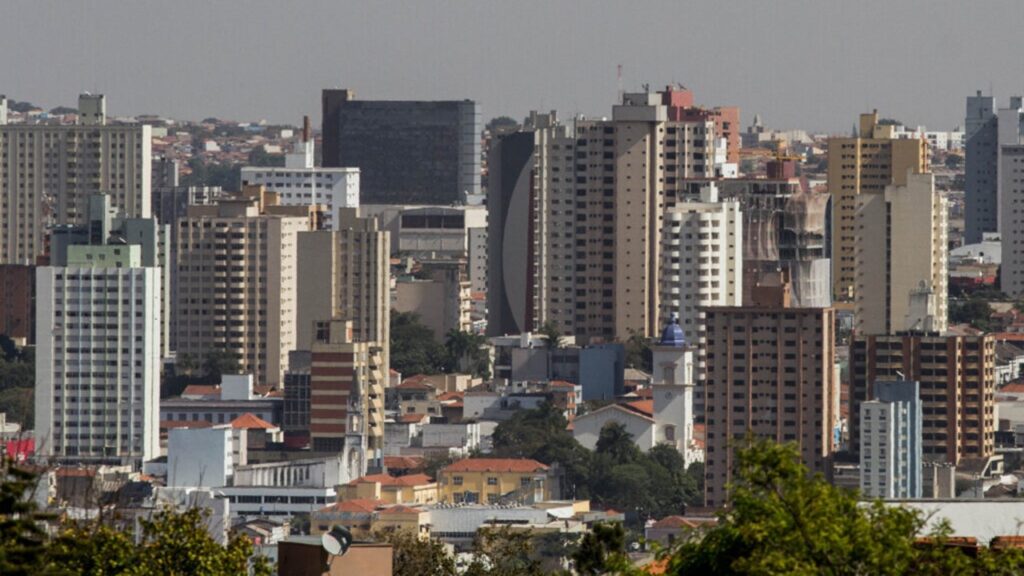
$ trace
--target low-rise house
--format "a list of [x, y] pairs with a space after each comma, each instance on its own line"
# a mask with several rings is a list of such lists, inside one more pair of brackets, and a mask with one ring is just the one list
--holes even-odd
[[438, 495], [436, 482], [425, 474], [413, 474], [405, 476], [392, 476], [388, 474], [374, 474], [358, 478], [338, 488], [338, 497], [340, 501], [356, 499], [381, 501], [391, 504], [427, 504], [437, 501]]
[[645, 539], [649, 542], [656, 542], [665, 547], [671, 546], [679, 540], [688, 538], [702, 528], [714, 526], [718, 522], [715, 517], [688, 517], [673, 515], [654, 521], [649, 521], [645, 527]]
[[460, 503], [464, 502], [493, 504], [504, 502], [532, 503], [551, 499], [551, 487], [548, 477], [548, 466], [531, 459], [514, 459], [482, 458], [480, 459], [464, 459], [449, 465], [439, 471], [439, 498], [440, 502]]
[[320, 535], [328, 531], [335, 526], [342, 526], [351, 531], [354, 539], [359, 540], [365, 540], [371, 536], [373, 520], [376, 510], [386, 503], [379, 500], [359, 499], [340, 501], [326, 507], [318, 509], [311, 513], [310, 531], [312, 535]]

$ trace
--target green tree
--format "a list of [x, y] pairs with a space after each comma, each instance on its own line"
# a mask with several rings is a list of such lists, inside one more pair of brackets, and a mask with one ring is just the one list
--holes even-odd
[[542, 325], [538, 331], [538, 334], [546, 337], [546, 346], [553, 349], [562, 348], [564, 335], [557, 323], [549, 320]]
[[447, 553], [444, 544], [434, 539], [423, 539], [413, 532], [408, 530], [385, 530], [374, 533], [374, 540], [391, 544], [393, 548], [393, 576], [455, 576], [457, 572], [453, 557]]
[[576, 572], [581, 575], [597, 575], [609, 573], [620, 573], [630, 565], [626, 550], [626, 544], [625, 531], [621, 523], [599, 523], [593, 525], [591, 531], [585, 534], [576, 553], [572, 556]]
[[533, 533], [528, 530], [516, 530], [506, 525], [499, 528], [482, 528], [478, 530], [473, 543], [473, 559], [463, 574], [467, 576], [539, 576], [543, 574], [540, 561], [534, 557]]
[[635, 330], [629, 329], [629, 336], [624, 344], [625, 348], [625, 366], [635, 368], [649, 373], [652, 371], [653, 355], [650, 345], [650, 341], [642, 334]]
[[601, 454], [608, 454], [616, 464], [622, 464], [634, 462], [640, 459], [641, 453], [631, 433], [627, 431], [624, 425], [614, 420], [602, 426], [596, 446], [596, 453]]
[[983, 331], [988, 331], [991, 325], [990, 320], [993, 310], [988, 302], [974, 298], [970, 298], [966, 300], [953, 301], [949, 307], [949, 319], [951, 323], [959, 324], [964, 323], [969, 324]]
[[35, 475], [16, 466], [8, 460], [0, 463], [0, 574], [15, 576], [27, 576], [37, 574], [44, 564], [46, 548], [45, 534], [37, 522], [37, 512], [33, 502], [25, 496], [35, 489]]
[[879, 502], [861, 505], [855, 492], [835, 488], [818, 476], [810, 476], [800, 461], [799, 452], [792, 444], [780, 445], [765, 440], [751, 441], [737, 452], [736, 480], [731, 486], [731, 509], [720, 514], [718, 524], [696, 538], [687, 540], [669, 554], [668, 574], [740, 574], [749, 575], [794, 574], [850, 575], [871, 574], [931, 574], [964, 573], [964, 556], [943, 546], [949, 528], [933, 533], [934, 546], [915, 548], [915, 538], [924, 525], [923, 518], [914, 510], [886, 506]]
[[482, 335], [470, 332], [453, 329], [446, 334], [445, 347], [449, 359], [450, 371], [469, 373], [476, 377], [489, 377], [490, 373], [489, 358], [486, 348], [487, 339]]
[[419, 315], [413, 313], [392, 311], [390, 322], [390, 363], [392, 368], [405, 375], [424, 374], [436, 374], [444, 372], [448, 361], [446, 352], [443, 346], [437, 342], [432, 331], [420, 321]]
[[222, 380], [222, 376], [226, 374], [231, 375], [237, 374], [241, 371], [240, 356], [236, 353], [222, 348], [208, 351], [203, 358], [202, 370], [205, 383], [210, 384], [219, 384]]

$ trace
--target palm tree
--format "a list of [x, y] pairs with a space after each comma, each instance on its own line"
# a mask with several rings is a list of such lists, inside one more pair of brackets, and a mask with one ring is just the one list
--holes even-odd
[[469, 372], [476, 376], [489, 369], [485, 350], [486, 338], [482, 335], [470, 332], [453, 329], [446, 334], [445, 346], [451, 362], [460, 371]]
[[555, 322], [548, 320], [539, 329], [538, 334], [546, 336], [546, 344], [548, 348], [557, 349], [562, 347], [563, 341], [563, 333]]

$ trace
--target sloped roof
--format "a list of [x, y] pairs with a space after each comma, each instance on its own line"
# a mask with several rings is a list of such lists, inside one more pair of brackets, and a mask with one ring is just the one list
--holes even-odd
[[406, 379], [395, 388], [403, 390], [434, 390], [434, 387], [423, 382], [425, 375], [418, 375]]
[[435, 482], [430, 477], [425, 474], [418, 473], [404, 476], [392, 476], [388, 474], [375, 474], [363, 476], [350, 482], [349, 485], [354, 485], [362, 483], [371, 483], [378, 482], [383, 486], [414, 486], [428, 484]]
[[637, 418], [653, 423], [654, 421], [653, 417], [635, 409], [627, 407], [622, 404], [609, 404], [591, 412], [581, 415], [575, 417], [574, 422], [577, 422], [589, 419], [608, 411], [617, 411], [626, 416]]
[[233, 429], [261, 429], [268, 430], [277, 428], [278, 427], [258, 417], [251, 413], [245, 413], [240, 416], [231, 422], [230, 425]]
[[466, 459], [458, 461], [445, 467], [442, 471], [447, 472], [499, 472], [522, 473], [546, 471], [549, 467], [533, 459], [511, 459], [489, 458], [481, 458], [479, 459]]
[[219, 386], [213, 385], [187, 385], [180, 396], [220, 396], [221, 390]]
[[464, 393], [460, 391], [455, 392], [445, 392], [439, 395], [437, 399], [442, 402], [455, 400], [456, 401], [464, 399]]
[[420, 456], [385, 456], [383, 459], [385, 467], [389, 469], [393, 468], [398, 469], [413, 469], [421, 467], [424, 463], [424, 458]]
[[384, 501], [375, 499], [351, 499], [333, 504], [319, 510], [317, 512], [338, 512], [361, 513], [372, 513], [379, 507], [385, 504]]
[[639, 400], [626, 403], [623, 405], [629, 409], [645, 415], [653, 417], [654, 411], [653, 400]]
[[411, 413], [413, 414], [403, 414], [398, 418], [398, 422], [407, 424], [412, 423], [418, 423], [422, 421], [426, 416], [425, 414]]
[[402, 514], [417, 513], [421, 513], [422, 510], [415, 508], [399, 504], [385, 509], [380, 512], [381, 515]]

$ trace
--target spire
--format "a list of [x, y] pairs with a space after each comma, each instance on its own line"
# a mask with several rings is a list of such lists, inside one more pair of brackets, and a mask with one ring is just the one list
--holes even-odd
[[678, 318], [677, 314], [673, 313], [669, 322], [664, 329], [658, 344], [661, 346], [680, 347], [685, 347], [686, 344], [683, 332], [678, 322]]

